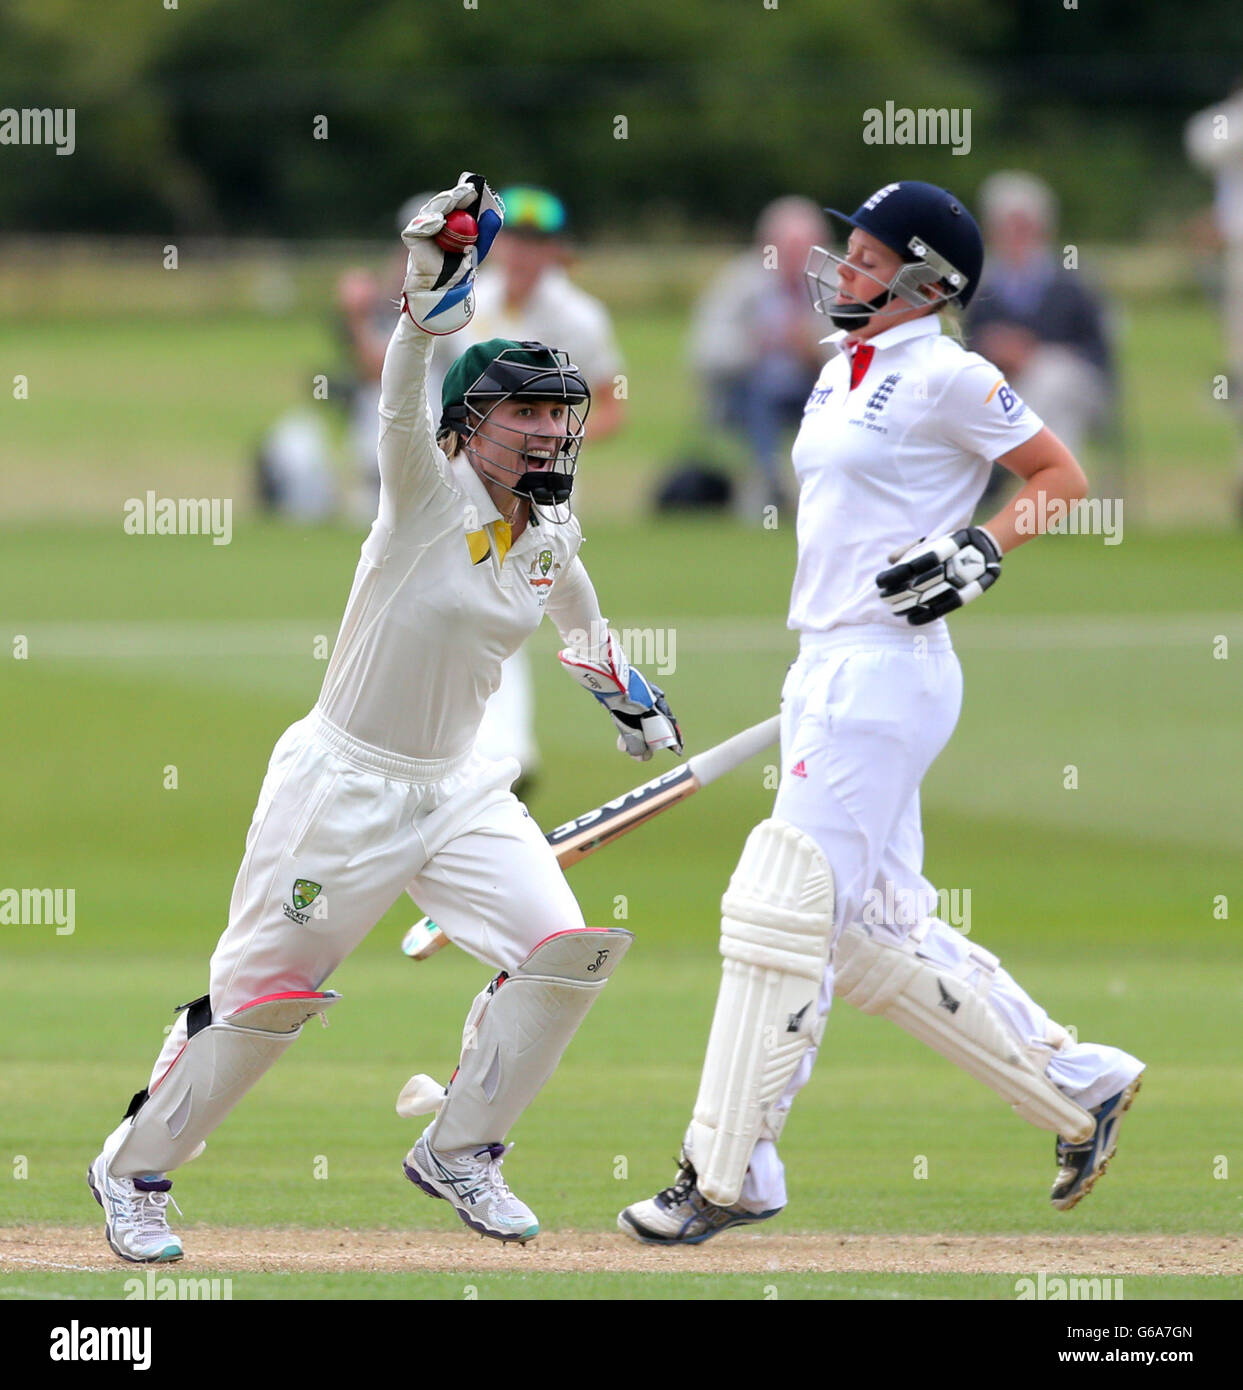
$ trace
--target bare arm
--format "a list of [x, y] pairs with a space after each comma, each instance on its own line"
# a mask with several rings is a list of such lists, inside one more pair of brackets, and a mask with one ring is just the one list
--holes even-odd
[[[1024, 481], [1024, 485], [1007, 506], [984, 524], [1004, 554], [1031, 538], [1034, 533], [1029, 523], [1018, 529], [1018, 518], [1021, 514], [1027, 517], [1046, 515], [1048, 503], [1056, 499], [1071, 504], [1087, 495], [1087, 479], [1075, 457], [1047, 426], [1025, 442], [996, 460]], [[1039, 505], [1042, 495], [1046, 506]]]

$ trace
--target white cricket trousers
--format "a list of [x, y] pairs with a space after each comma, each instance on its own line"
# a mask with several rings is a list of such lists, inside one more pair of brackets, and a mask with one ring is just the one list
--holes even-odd
[[[789, 670], [782, 692], [781, 729], [782, 774], [772, 814], [808, 834], [825, 854], [834, 875], [836, 895], [835, 926], [868, 921], [871, 932], [890, 931], [900, 941], [919, 919], [900, 910], [902, 904], [936, 902], [936, 892], [924, 876], [919, 786], [956, 726], [962, 699], [961, 669], [944, 622], [919, 629], [868, 623], [802, 636], [798, 658]], [[1089, 1109], [1127, 1085], [1143, 1067], [1139, 1061], [1117, 1048], [1078, 1042], [1054, 1054], [1045, 1074], [1070, 1097]], [[1024, 1047], [1044, 1039], [1047, 1013], [1001, 968], [989, 996], [1003, 1020]], [[740, 1197], [743, 1206], [764, 1211], [787, 1204], [784, 1170], [773, 1141], [759, 1141]], [[919, 953], [944, 966], [956, 965], [968, 954], [965, 936], [937, 918], [923, 918], [930, 924]], [[817, 1049], [806, 1052], [777, 1106], [786, 1111], [811, 1074]], [[827, 1014], [833, 997], [833, 969], [830, 961], [821, 989], [818, 1010]]]
[[[406, 889], [455, 943], [495, 970], [512, 970], [546, 935], [584, 927], [581, 911], [544, 836], [508, 788], [518, 769], [513, 760], [495, 763], [475, 752], [440, 762], [401, 758], [363, 744], [333, 725], [317, 709], [287, 730], [272, 752], [233, 891], [228, 924], [211, 958], [209, 993], [213, 1017], [271, 993], [317, 990]], [[152, 1071], [153, 1089], [186, 1042], [186, 1018], [181, 1014]]]

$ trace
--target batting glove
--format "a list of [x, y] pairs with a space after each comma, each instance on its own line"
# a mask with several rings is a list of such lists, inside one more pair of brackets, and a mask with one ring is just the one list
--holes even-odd
[[[504, 207], [481, 176], [463, 171], [455, 188], [442, 191], [429, 199], [402, 232], [402, 239], [409, 252], [406, 277], [403, 287], [403, 309], [418, 327], [430, 334], [441, 336], [457, 331], [470, 321], [474, 312], [473, 284], [476, 267], [484, 261], [504, 220]], [[474, 217], [479, 227], [476, 244], [461, 251], [447, 251], [433, 240], [443, 230], [448, 214], [461, 209]]]
[[930, 541], [923, 539], [907, 549], [893, 552], [889, 558], [897, 563], [875, 576], [880, 595], [895, 613], [903, 614], [911, 625], [924, 625], [957, 609], [976, 598], [995, 583], [1001, 572], [1002, 551], [986, 528], [971, 526]]
[[650, 682], [628, 662], [615, 633], [610, 630], [606, 648], [599, 661], [590, 660], [572, 648], [561, 650], [559, 659], [567, 672], [608, 710], [619, 731], [618, 748], [638, 761], [648, 761], [656, 750], [667, 748], [680, 755], [683, 746], [680, 730], [661, 689]]

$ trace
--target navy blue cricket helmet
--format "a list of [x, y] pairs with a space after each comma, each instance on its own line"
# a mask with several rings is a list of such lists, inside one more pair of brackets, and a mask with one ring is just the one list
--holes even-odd
[[[979, 283], [984, 261], [983, 239], [977, 223], [965, 206], [950, 191], [922, 181], [903, 181], [886, 185], [870, 196], [850, 216], [830, 207], [824, 210], [850, 226], [866, 231], [903, 258], [904, 264], [888, 284], [877, 280], [879, 295], [863, 303], [834, 303], [837, 291], [836, 272], [827, 284], [823, 273], [829, 265], [841, 265], [846, 258], [821, 248], [812, 249], [806, 271], [814, 307], [844, 328], [859, 323], [896, 298], [915, 308], [953, 300], [965, 308]], [[935, 287], [940, 297], [930, 298], [921, 291], [927, 286]]]

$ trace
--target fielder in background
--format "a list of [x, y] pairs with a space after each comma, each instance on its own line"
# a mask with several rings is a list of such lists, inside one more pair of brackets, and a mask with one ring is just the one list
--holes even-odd
[[[1027, 995], [995, 957], [936, 916], [937, 894], [923, 874], [919, 784], [952, 733], [961, 706], [962, 677], [944, 616], [985, 592], [1000, 575], [1003, 555], [1024, 540], [1015, 523], [1020, 499], [1082, 497], [1087, 486], [1076, 459], [987, 361], [941, 331], [940, 311], [969, 301], [983, 267], [983, 240], [969, 212], [950, 192], [919, 181], [884, 185], [844, 221], [851, 229], [846, 257], [817, 247], [807, 263], [813, 303], [840, 330], [826, 341], [837, 350], [811, 392], [792, 456], [800, 485], [797, 562], [789, 618], [801, 647], [783, 685], [781, 717], [782, 776], [771, 817], [752, 830], [722, 902], [722, 979], [699, 1090], [674, 1184], [619, 1213], [620, 1230], [650, 1244], [698, 1243], [727, 1228], [771, 1219], [788, 1201], [777, 1143], [795, 1095], [809, 1078], [833, 995], [892, 1020], [999, 1093], [1024, 1118], [1059, 1135], [1052, 1205], [1068, 1210], [1091, 1188], [1115, 1150], [1119, 1121], [1139, 1088], [1143, 1064], [1118, 1048], [1076, 1041]], [[980, 528], [968, 524], [996, 460], [1023, 482], [1016, 499]]]
[[409, 254], [399, 316], [385, 355], [379, 411], [380, 510], [364, 546], [319, 700], [277, 743], [261, 788], [224, 931], [211, 960], [209, 993], [183, 1007], [149, 1079], [88, 1169], [90, 1188], [104, 1209], [108, 1244], [122, 1258], [143, 1263], [179, 1259], [183, 1248], [168, 1226], [169, 1172], [199, 1154], [206, 1139], [312, 1019], [340, 998], [321, 986], [405, 889], [411, 891], [454, 942], [499, 973], [476, 999], [466, 1019], [460, 1065], [444, 1094], [427, 1099], [436, 1116], [404, 1159], [404, 1174], [425, 1193], [450, 1201], [464, 1222], [488, 1237], [525, 1243], [539, 1232], [535, 1215], [510, 1192], [501, 1170], [507, 1132], [538, 1093], [632, 939], [626, 930], [589, 929], [544, 837], [509, 789], [518, 765], [491, 761], [475, 749], [476, 731], [504, 660], [549, 614], [567, 643], [561, 662], [611, 714], [623, 750], [641, 761], [662, 747], [681, 751], [680, 734], [660, 691], [627, 665], [577, 553], [583, 536], [569, 504], [589, 401], [588, 383], [564, 353], [537, 342], [490, 341], [472, 346], [446, 376], [438, 430], [425, 385], [434, 336], [462, 329], [474, 313], [474, 275], [501, 225], [504, 210], [480, 176], [464, 173], [456, 186], [430, 199], [401, 235]]

